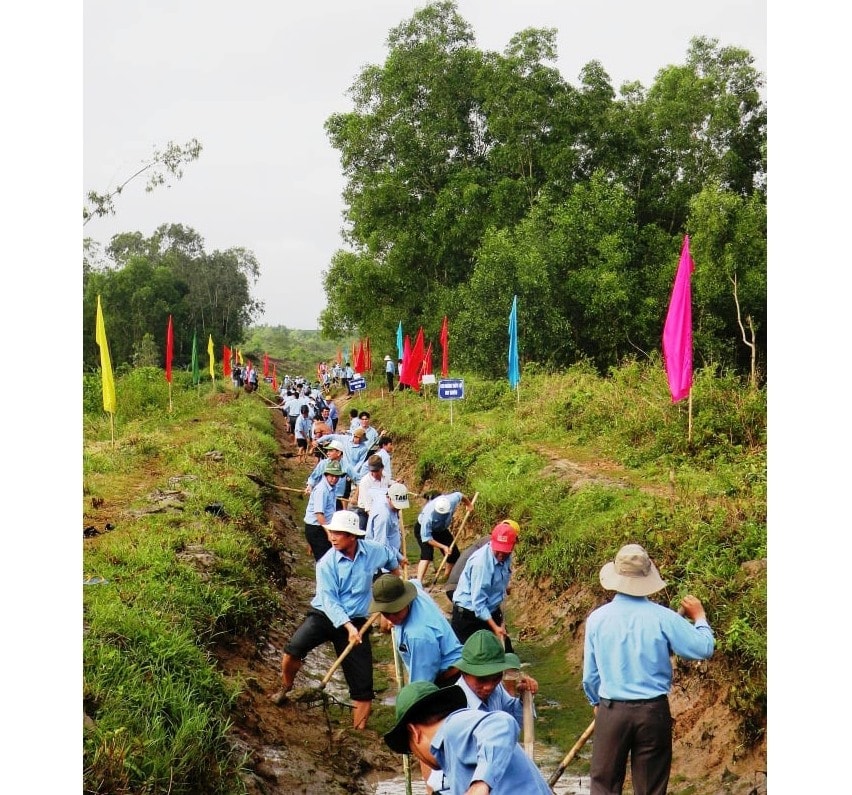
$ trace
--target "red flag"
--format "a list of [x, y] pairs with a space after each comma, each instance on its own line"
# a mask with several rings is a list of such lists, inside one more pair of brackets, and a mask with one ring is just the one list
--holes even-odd
[[692, 318], [690, 277], [695, 268], [690, 252], [688, 235], [684, 235], [682, 249], [665, 322], [662, 341], [663, 355], [672, 401], [677, 402], [688, 396], [692, 385]]
[[424, 358], [425, 358], [423, 329], [421, 325], [418, 331], [418, 333], [411, 351], [411, 366], [405, 370], [411, 374], [407, 376], [409, 386], [417, 392], [420, 388], [420, 379], [422, 368]]
[[356, 372], [361, 373], [365, 372], [365, 363], [366, 365], [363, 339], [359, 341], [357, 350], [355, 357], [354, 368]]
[[231, 360], [232, 353], [230, 348], [223, 344], [223, 376], [226, 378], [230, 377], [232, 373]]
[[265, 379], [269, 374], [269, 361], [268, 354], [264, 352], [263, 361], [263, 375]]
[[165, 375], [167, 382], [172, 383], [172, 378], [173, 340], [173, 325], [172, 316], [169, 315], [166, 340], [165, 365]]
[[442, 378], [446, 378], [448, 374], [448, 345], [449, 341], [448, 326], [448, 321], [447, 316], [444, 316], [440, 334], [440, 342], [442, 349], [442, 359], [441, 374]]

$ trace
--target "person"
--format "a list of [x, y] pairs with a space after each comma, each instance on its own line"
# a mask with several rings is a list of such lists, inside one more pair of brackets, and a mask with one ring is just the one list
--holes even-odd
[[294, 440], [298, 450], [298, 459], [299, 463], [305, 463], [307, 460], [308, 443], [313, 441], [313, 423], [309, 417], [309, 407], [303, 404], [300, 408], [300, 413], [296, 420], [294, 431]]
[[304, 494], [310, 495], [312, 491], [323, 478], [327, 466], [333, 461], [339, 464], [343, 472], [343, 476], [339, 477], [335, 489], [335, 493], [337, 501], [335, 510], [343, 508], [344, 494], [348, 478], [357, 478], [357, 473], [349, 468], [348, 464], [343, 458], [344, 445], [339, 441], [333, 438], [325, 448], [325, 456], [320, 459], [307, 478]]
[[288, 429], [290, 433], [295, 433], [295, 428], [300, 412], [301, 403], [300, 402], [298, 392], [290, 392], [282, 407], [282, 411], [286, 412], [288, 419]]
[[359, 518], [361, 529], [365, 530], [374, 499], [380, 499], [386, 494], [391, 482], [383, 473], [384, 463], [378, 455], [371, 455], [367, 460], [367, 472], [362, 475], [349, 499], [350, 505], [353, 501], [357, 504], [356, 512]]
[[351, 382], [355, 375], [354, 369], [348, 361], [345, 365], [344, 370], [343, 385], [346, 389], [349, 394], [353, 393], [351, 386]]
[[397, 553], [400, 566], [406, 567], [408, 563], [407, 557], [402, 552], [402, 538], [400, 520], [400, 514], [401, 510], [409, 507], [408, 493], [405, 485], [398, 482], [391, 482], [383, 499], [376, 499], [373, 503], [366, 525], [366, 538], [384, 544]]
[[397, 391], [402, 391], [407, 388], [407, 385], [403, 383], [403, 359], [399, 358], [397, 361], [397, 370], [398, 378]]
[[538, 681], [529, 676], [504, 681], [504, 672], [520, 667], [519, 659], [512, 653], [506, 653], [495, 634], [489, 630], [478, 630], [471, 635], [463, 645], [461, 657], [456, 666], [462, 674], [457, 683], [466, 695], [468, 707], [487, 711], [502, 710], [516, 719], [519, 727], [523, 727], [523, 705], [520, 695], [527, 689], [534, 695], [538, 690]]
[[505, 647], [505, 651], [514, 651], [505, 626], [501, 605], [507, 594], [512, 570], [511, 555], [519, 535], [509, 523], [501, 522], [494, 526], [489, 543], [471, 554], [460, 577], [453, 597], [452, 626], [460, 641], [465, 642], [478, 629], [487, 629], [493, 632]]
[[339, 657], [349, 643], [354, 641], [354, 646], [341, 665], [353, 705], [353, 727], [360, 731], [366, 727], [373, 697], [373, 662], [369, 628], [359, 637], [359, 630], [368, 619], [373, 574], [378, 568], [387, 567], [392, 573], [399, 574], [395, 556], [384, 546], [364, 539], [355, 514], [349, 511], [338, 511], [333, 514], [327, 527], [333, 547], [318, 561], [316, 568], [316, 592], [305, 619], [284, 649], [281, 665], [282, 687], [269, 697], [276, 705], [284, 703], [307, 654], [322, 643], [330, 641]]
[[242, 372], [239, 365], [235, 364], [232, 369], [231, 375], [233, 383], [235, 389], [242, 387]]
[[392, 626], [394, 640], [411, 681], [422, 680], [433, 682], [441, 686], [455, 683], [459, 676], [459, 671], [456, 666], [462, 655], [462, 647], [442, 611], [417, 580], [406, 580], [387, 572], [373, 581], [370, 613], [381, 612], [383, 616]]
[[336, 510], [337, 506], [336, 486], [344, 471], [339, 462], [331, 461], [325, 465], [322, 479], [310, 493], [303, 521], [305, 537], [315, 560], [319, 561], [331, 547], [331, 541], [326, 531], [326, 525]]
[[349, 432], [352, 433], [356, 429], [362, 426], [359, 415], [359, 411], [356, 407], [349, 410], [350, 423], [349, 428]]
[[634, 795], [664, 795], [667, 790], [672, 758], [672, 721], [668, 698], [672, 680], [671, 654], [690, 660], [707, 660], [713, 655], [714, 637], [701, 602], [692, 595], [685, 596], [680, 603], [684, 616], [647, 598], [667, 586], [644, 548], [637, 544], [627, 544], [600, 570], [599, 579], [603, 589], [616, 592], [612, 600], [593, 611], [586, 619], [582, 683], [585, 693], [594, 710], [595, 730], [590, 773], [590, 795], [608, 795], [622, 792], [628, 756], [630, 760]]
[[387, 383], [389, 392], [392, 392], [394, 388], [394, 384], [395, 366], [393, 361], [389, 355], [385, 355], [384, 359], [385, 365], [385, 370]]
[[[435, 496], [425, 504], [414, 525], [414, 533], [420, 547], [420, 560], [418, 565], [416, 578], [422, 582], [430, 563], [434, 561], [434, 555], [436, 548], [443, 556], [448, 553], [453, 543], [453, 537], [449, 529], [458, 506], [461, 502], [470, 510], [473, 506], [472, 501], [460, 491]], [[458, 559], [460, 553], [456, 545], [447, 559], [444, 572], [448, 575], [454, 562]]]
[[368, 454], [368, 448], [365, 442], [365, 433], [363, 428], [358, 427], [351, 434], [333, 434], [324, 436], [314, 440], [314, 445], [325, 445], [333, 439], [340, 441], [344, 446], [343, 457], [350, 470], [358, 473], [358, 477], [353, 479], [347, 478], [344, 496], [348, 499], [353, 482], [357, 483], [362, 474], [362, 466]]
[[384, 474], [393, 481], [392, 466], [392, 456], [394, 448], [393, 438], [387, 434], [382, 434], [378, 439], [377, 443], [378, 447], [376, 454], [380, 456], [384, 464]]
[[533, 761], [525, 754], [518, 743], [520, 728], [511, 716], [501, 711], [488, 712], [469, 709], [463, 692], [457, 684], [442, 688], [429, 681], [412, 681], [400, 690], [396, 700], [395, 713], [396, 723], [384, 736], [385, 743], [393, 751], [400, 754], [412, 754], [429, 768], [444, 770], [450, 795], [552, 795], [552, 791]]
[[380, 434], [378, 430], [371, 426], [371, 413], [365, 410], [361, 410], [358, 415], [359, 425], [364, 429], [369, 449], [376, 446]]
[[332, 429], [332, 433], [336, 433], [339, 416], [339, 412], [332, 396], [330, 395], [326, 400], [326, 404], [329, 410], [329, 419]]
[[249, 374], [249, 382], [251, 386], [251, 391], [257, 391], [258, 387], [259, 380], [258, 373], [256, 368], [252, 367]]

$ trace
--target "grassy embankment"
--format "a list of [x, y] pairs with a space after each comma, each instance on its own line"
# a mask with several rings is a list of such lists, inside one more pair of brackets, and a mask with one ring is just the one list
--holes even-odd
[[[629, 364], [603, 380], [582, 366], [560, 375], [524, 373], [519, 404], [507, 385], [465, 378], [465, 400], [454, 403], [451, 425], [447, 403], [406, 393], [381, 400], [376, 385], [356, 401], [397, 436], [400, 464], [414, 470], [412, 490], [428, 480], [432, 486], [480, 493], [476, 513], [481, 529], [508, 515], [524, 527], [518, 554], [526, 577], [543, 579], [555, 595], [578, 582], [595, 589], [600, 566], [626, 541], [642, 542], [667, 578], [670, 603], [689, 591], [705, 601], [716, 634], [718, 652], [735, 671], [734, 707], [740, 716], [743, 743], [751, 743], [765, 730], [766, 668], [766, 576], [743, 576], [742, 563], [766, 557], [765, 392], [749, 392], [732, 379], [698, 374], [694, 392], [693, 443], [687, 443], [686, 403], [671, 406], [660, 369]], [[268, 410], [257, 400], [217, 401], [206, 385], [201, 392], [176, 385], [174, 412], [169, 416], [161, 372], [139, 371], [119, 381], [119, 406], [125, 412], [115, 451], [110, 448], [108, 426], [98, 411], [96, 384], [89, 384], [85, 434], [85, 497], [102, 496], [106, 501], [142, 503], [152, 488], [169, 489], [169, 476], [198, 477], [174, 487], [189, 493], [181, 512], [143, 515], [99, 539], [96, 552], [86, 552], [86, 573], [109, 578], [113, 584], [85, 590], [85, 698], [98, 727], [86, 734], [86, 785], [93, 792], [118, 792], [146, 781], [186, 793], [205, 780], [211, 793], [230, 789], [237, 764], [225, 742], [228, 708], [234, 695], [213, 670], [205, 650], [218, 632], [250, 632], [268, 622], [276, 600], [261, 567], [268, 538], [256, 487], [242, 475], [249, 470], [269, 475], [275, 451]], [[575, 689], [557, 695], [577, 708], [540, 712], [541, 738], [562, 744], [585, 727], [589, 715]], [[546, 466], [556, 458], [578, 463], [608, 460], [620, 466], [627, 488], [593, 480], [577, 488]], [[215, 551], [215, 564], [203, 575], [178, 554], [198, 544]], [[222, 503], [230, 519], [218, 519], [203, 511], [210, 503]], [[535, 671], [558, 667], [541, 646]], [[374, 729], [390, 717], [377, 708]], [[409, 529], [418, 508], [405, 512]], [[220, 461], [208, 456], [213, 449], [224, 453]]]

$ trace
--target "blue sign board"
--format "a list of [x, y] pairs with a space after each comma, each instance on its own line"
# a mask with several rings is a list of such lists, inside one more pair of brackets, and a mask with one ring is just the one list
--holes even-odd
[[350, 379], [349, 384], [349, 389], [353, 392], [363, 390], [366, 388], [366, 380], [362, 377]]
[[463, 379], [443, 379], [438, 382], [438, 398], [446, 400], [455, 400], [464, 398], [464, 383]]

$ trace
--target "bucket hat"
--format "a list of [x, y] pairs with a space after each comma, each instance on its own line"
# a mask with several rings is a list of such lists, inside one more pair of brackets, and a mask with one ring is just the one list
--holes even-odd
[[387, 613], [396, 613], [411, 603], [417, 597], [417, 587], [409, 581], [405, 581], [393, 574], [383, 574], [375, 580], [372, 586], [372, 599], [369, 609], [370, 613], [382, 612]]
[[359, 537], [365, 537], [366, 531], [360, 528], [358, 515], [352, 511], [345, 510], [335, 512], [332, 516], [331, 520], [324, 526], [327, 531], [344, 532]]
[[629, 544], [622, 547], [617, 554], [614, 560], [604, 565], [600, 572], [600, 583], [606, 589], [634, 596], [647, 596], [660, 590], [666, 586], [644, 548], [637, 544]]
[[398, 694], [396, 701], [396, 725], [384, 735], [385, 742], [392, 751], [402, 754], [410, 754], [408, 737], [407, 724], [422, 716], [444, 711], [451, 712], [467, 707], [467, 699], [461, 688], [456, 685], [440, 688], [432, 682], [422, 681], [414, 681], [403, 687]]
[[341, 466], [338, 461], [330, 460], [326, 466], [323, 474], [328, 475], [335, 475], [339, 477], [345, 474]]
[[512, 552], [517, 541], [518, 533], [512, 526], [505, 522], [501, 522], [493, 528], [491, 536], [491, 547], [494, 552], [508, 553]]
[[461, 659], [455, 663], [456, 667], [463, 672], [476, 676], [489, 676], [513, 667], [511, 663], [507, 663], [504, 650], [495, 634], [489, 630], [478, 630], [469, 637], [463, 646]]
[[345, 452], [345, 449], [343, 445], [338, 439], [333, 439], [327, 444], [326, 449], [329, 450], [333, 449], [341, 452]]
[[434, 507], [436, 512], [443, 515], [447, 514], [451, 511], [451, 506], [449, 498], [443, 495], [436, 498]]

